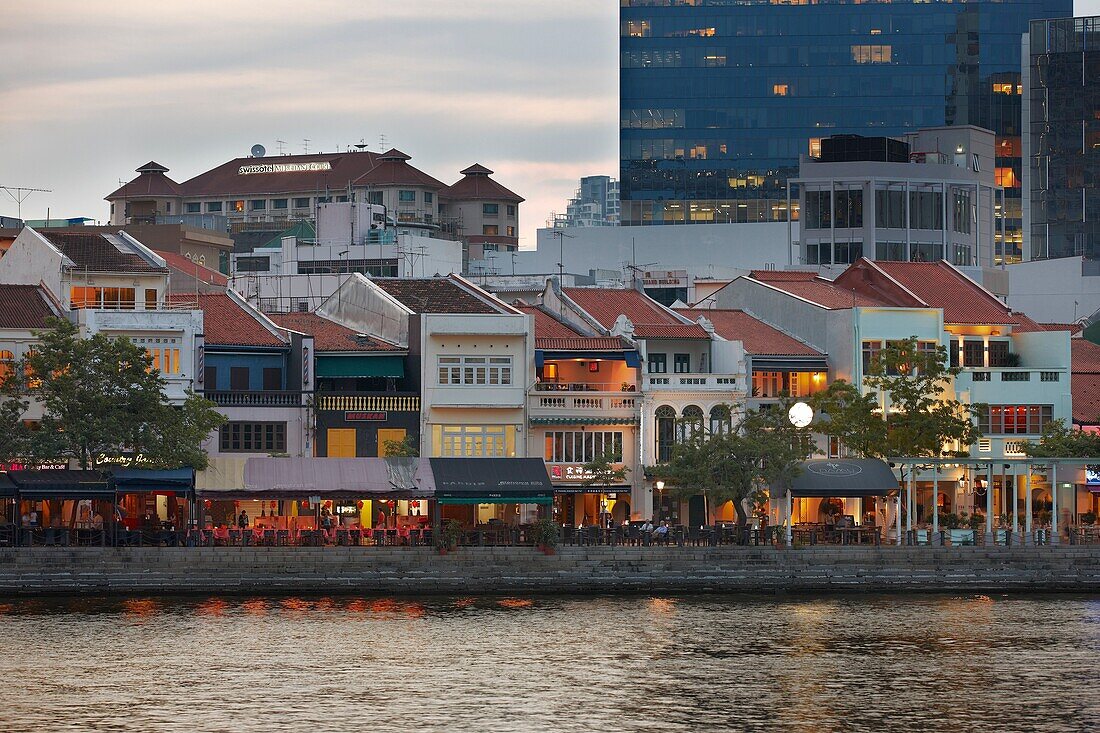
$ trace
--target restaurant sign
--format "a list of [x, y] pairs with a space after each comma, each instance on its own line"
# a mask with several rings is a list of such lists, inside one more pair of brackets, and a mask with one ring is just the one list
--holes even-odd
[[344, 417], [346, 422], [386, 421], [388, 416], [387, 411], [346, 411]]
[[331, 171], [331, 162], [324, 161], [322, 162], [287, 163], [273, 163], [255, 164], [239, 166], [238, 175], [284, 173]]
[[568, 481], [573, 480], [577, 481], [592, 480], [596, 478], [596, 473], [585, 469], [583, 465], [563, 464], [550, 464], [550, 479], [556, 481], [561, 480]]

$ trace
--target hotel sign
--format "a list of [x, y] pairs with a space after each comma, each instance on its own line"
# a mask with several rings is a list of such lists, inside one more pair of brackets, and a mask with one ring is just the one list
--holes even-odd
[[346, 411], [344, 418], [346, 422], [373, 421], [386, 421], [388, 416], [386, 411]]
[[282, 173], [331, 171], [331, 162], [325, 162], [287, 163], [274, 163], [254, 164], [241, 166], [238, 171], [239, 175]]

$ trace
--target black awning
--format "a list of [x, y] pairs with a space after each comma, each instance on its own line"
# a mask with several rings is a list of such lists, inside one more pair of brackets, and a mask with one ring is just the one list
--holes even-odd
[[0, 498], [10, 498], [15, 496], [15, 484], [10, 479], [6, 473], [0, 473]]
[[16, 487], [17, 493], [21, 498], [34, 499], [114, 499], [114, 490], [109, 486], [105, 475], [98, 471], [60, 469], [62, 470], [26, 470], [12, 471], [7, 474]]
[[431, 466], [435, 481], [436, 499], [442, 504], [477, 504], [486, 503], [547, 504], [553, 501], [554, 489], [550, 482], [544, 461], [537, 458], [431, 458]]
[[193, 490], [195, 477], [194, 470], [190, 468], [184, 468], [169, 470], [157, 470], [121, 468], [112, 471], [111, 480], [112, 485], [121, 493], [142, 493], [158, 491], [185, 492]]
[[792, 481], [792, 497], [855, 497], [884, 496], [899, 489], [898, 479], [887, 463], [877, 459], [821, 459], [805, 461], [801, 464], [802, 472]]
[[802, 372], [828, 372], [828, 366], [826, 357], [808, 357], [754, 356], [751, 359], [752, 368], [757, 371]]

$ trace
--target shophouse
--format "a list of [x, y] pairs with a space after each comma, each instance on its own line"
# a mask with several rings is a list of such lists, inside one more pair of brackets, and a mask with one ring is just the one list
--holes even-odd
[[419, 371], [407, 369], [408, 348], [346, 327], [316, 313], [295, 313], [269, 313], [271, 320], [284, 329], [310, 335], [314, 338], [316, 389], [315, 393], [316, 455], [338, 458], [386, 456], [388, 447], [411, 438], [414, 445], [419, 445], [420, 396]]
[[[695, 322], [646, 296], [640, 289], [587, 287], [561, 288], [551, 279], [543, 293], [541, 307], [569, 325], [624, 339], [636, 347], [644, 369], [640, 378], [639, 451], [643, 467], [667, 461], [676, 442], [697, 431], [727, 429], [743, 408], [748, 389], [744, 350], [740, 341], [728, 341], [717, 335], [711, 322], [702, 316]], [[706, 509], [702, 497], [689, 503], [687, 512], [660, 492], [657, 481], [647, 477], [635, 487], [631, 505], [634, 518], [654, 517], [654, 492], [658, 492], [659, 515], [677, 523], [704, 524]]]
[[196, 309], [194, 297], [178, 299], [169, 298], [169, 269], [164, 259], [124, 232], [116, 234], [39, 231], [26, 227], [20, 233], [0, 263], [0, 283], [39, 286], [47, 291], [62, 313], [78, 326], [83, 336], [101, 333], [114, 337], [124, 337], [145, 348], [166, 381], [165, 395], [174, 402], [181, 402], [195, 385], [197, 376], [196, 355], [200, 348], [203, 326], [202, 313]]
[[[33, 350], [38, 340], [36, 332], [49, 328], [48, 319], [65, 317], [60, 305], [44, 287], [35, 285], [0, 284], [0, 385], [9, 378], [16, 364]], [[30, 403], [23, 419], [34, 422], [42, 417], [41, 404]]]
[[[1027, 484], [1036, 502], [1048, 501], [1054, 477], [1036, 474], [1015, 477], [994, 460], [1022, 456], [1021, 441], [1038, 438], [1047, 422], [1071, 418], [1069, 331], [1048, 331], [1027, 317], [1014, 312], [947, 262], [914, 263], [859, 260], [833, 281], [813, 273], [758, 271], [737, 279], [713, 297], [719, 308], [739, 308], [829, 354], [830, 378], [861, 384], [877, 354], [890, 342], [914, 337], [921, 348], [945, 347], [952, 364], [963, 369], [952, 385], [953, 397], [965, 403], [984, 406], [976, 416], [984, 437], [972, 446], [952, 446], [973, 458], [989, 460], [980, 470], [961, 465], [916, 474], [916, 522], [931, 518], [933, 500], [941, 513], [982, 511], [992, 477], [994, 511], [1011, 513], [1013, 489], [1020, 500]], [[853, 499], [844, 509], [858, 519], [876, 510]], [[816, 517], [813, 500], [802, 500], [794, 519]], [[1060, 506], [1070, 506], [1072, 489], [1059, 494]], [[880, 396], [881, 410], [890, 410], [888, 396]]]
[[[640, 394], [641, 362], [637, 346], [620, 336], [611, 336], [576, 322], [569, 324], [545, 307], [516, 303], [516, 307], [534, 319], [536, 380], [528, 397], [528, 455], [544, 458], [555, 493], [555, 517], [565, 526], [593, 525], [609, 518], [617, 524], [631, 517], [632, 493], [643, 484], [644, 469], [639, 449], [639, 425], [642, 399]], [[593, 470], [594, 463], [605, 470], [603, 474]]]

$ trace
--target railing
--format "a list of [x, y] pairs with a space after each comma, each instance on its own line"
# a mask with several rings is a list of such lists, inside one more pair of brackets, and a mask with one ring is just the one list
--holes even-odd
[[532, 389], [537, 392], [635, 392], [636, 388], [630, 383], [618, 382], [537, 382]]
[[318, 409], [322, 411], [376, 411], [399, 412], [416, 412], [420, 410], [420, 396], [413, 394], [394, 394], [326, 394], [318, 395], [317, 400]]
[[608, 395], [590, 395], [532, 396], [530, 407], [534, 409], [559, 410], [593, 411], [608, 410], [636, 410], [639, 403], [639, 398], [635, 396]]
[[976, 383], [981, 382], [993, 383], [998, 382], [1061, 382], [1064, 370], [1059, 370], [1019, 367], [1002, 367], [994, 366], [988, 367], [981, 366], [977, 367], [966, 367], [960, 376], [969, 375], [971, 381]]
[[228, 407], [282, 407], [299, 406], [303, 403], [302, 392], [286, 391], [207, 391], [204, 396], [219, 406]]
[[674, 389], [685, 388], [701, 388], [706, 390], [729, 391], [744, 389], [744, 379], [736, 375], [722, 374], [687, 373], [686, 374], [650, 375], [645, 376], [645, 386], [655, 389], [670, 388]]

